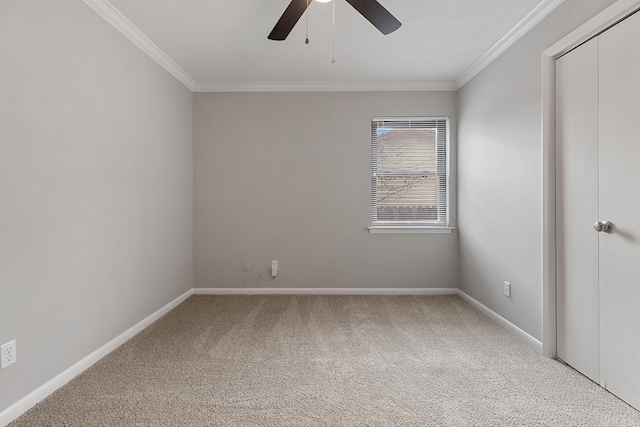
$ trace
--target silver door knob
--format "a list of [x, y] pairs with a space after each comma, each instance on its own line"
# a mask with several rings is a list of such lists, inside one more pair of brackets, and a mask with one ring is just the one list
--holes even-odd
[[611, 233], [614, 229], [614, 224], [609, 221], [599, 221], [594, 224], [594, 229], [599, 232]]

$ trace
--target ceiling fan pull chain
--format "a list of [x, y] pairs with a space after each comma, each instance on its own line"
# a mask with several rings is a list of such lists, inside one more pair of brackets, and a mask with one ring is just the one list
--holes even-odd
[[308, 10], [311, 0], [307, 0], [306, 5], [306, 10], [305, 8], [306, 16], [306, 35], [305, 44], [309, 44], [309, 12]]
[[335, 56], [335, 7], [336, 1], [333, 1], [332, 7], [333, 7], [332, 28], [332, 57], [331, 62], [333, 65], [336, 61]]

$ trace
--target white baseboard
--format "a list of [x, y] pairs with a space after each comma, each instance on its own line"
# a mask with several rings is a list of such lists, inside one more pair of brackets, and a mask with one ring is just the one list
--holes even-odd
[[192, 292], [196, 295], [456, 295], [459, 291], [455, 288], [194, 288]]
[[532, 336], [490, 309], [459, 289], [458, 291], [458, 295], [488, 317], [517, 337], [534, 348], [535, 351], [542, 354], [542, 342]]
[[181, 303], [194, 293], [192, 288], [118, 336], [79, 361], [20, 400], [0, 413], [0, 426], [5, 426], [23, 414], [41, 401], [66, 384], [78, 375], [96, 363], [101, 359], [120, 346]]

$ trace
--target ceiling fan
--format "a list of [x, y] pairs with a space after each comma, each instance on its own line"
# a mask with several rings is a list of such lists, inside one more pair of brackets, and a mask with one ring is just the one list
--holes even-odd
[[[398, 29], [402, 24], [376, 0], [345, 0], [352, 6], [379, 30], [382, 34], [387, 35]], [[269, 35], [267, 39], [276, 40], [285, 40], [296, 24], [313, 0], [292, 0]], [[330, 0], [317, 0], [316, 1], [326, 2]]]

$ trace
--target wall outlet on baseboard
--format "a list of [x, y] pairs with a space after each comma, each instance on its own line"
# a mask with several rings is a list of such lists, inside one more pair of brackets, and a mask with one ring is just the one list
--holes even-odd
[[511, 298], [511, 283], [504, 281], [503, 286], [504, 284], [504, 296], [508, 298]]
[[271, 273], [272, 277], [276, 277], [278, 273], [278, 261], [276, 260], [272, 260], [271, 263]]
[[0, 369], [4, 369], [13, 364], [17, 362], [17, 356], [16, 341], [14, 340], [1, 346], [0, 347]]
[[242, 267], [242, 271], [249, 272], [250, 270], [250, 261], [244, 259]]

